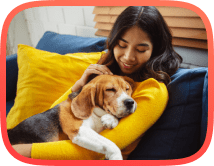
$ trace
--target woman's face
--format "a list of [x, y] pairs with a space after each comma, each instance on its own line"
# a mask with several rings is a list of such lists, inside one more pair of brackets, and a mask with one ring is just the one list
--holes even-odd
[[126, 31], [121, 37], [118, 41], [118, 44], [114, 47], [113, 52], [114, 52], [114, 56], [121, 70], [121, 75], [129, 75], [137, 71], [143, 67], [146, 62], [150, 59], [152, 53], [153, 47], [153, 46], [147, 34], [138, 27], [134, 26]]

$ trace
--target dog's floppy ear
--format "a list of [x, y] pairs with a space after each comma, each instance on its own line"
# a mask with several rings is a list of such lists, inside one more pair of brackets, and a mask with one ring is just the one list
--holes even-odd
[[135, 87], [135, 83], [134, 80], [129, 77], [125, 76], [122, 76], [125, 81], [129, 83], [132, 89], [133, 91]]
[[73, 100], [71, 104], [71, 111], [73, 112], [74, 116], [80, 119], [87, 119], [92, 113], [93, 109], [95, 106], [95, 99], [96, 87], [90, 84], [86, 85], [85, 86], [79, 94]]

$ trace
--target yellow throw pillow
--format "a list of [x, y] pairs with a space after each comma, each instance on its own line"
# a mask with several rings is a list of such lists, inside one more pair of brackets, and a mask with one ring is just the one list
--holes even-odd
[[18, 45], [18, 53], [17, 51], [18, 59], [17, 57], [19, 71], [18, 72], [18, 76], [17, 89], [15, 101], [14, 105], [11, 109], [7, 117], [7, 128], [9, 129], [13, 128], [22, 121], [31, 116], [45, 111], [49, 109], [52, 104], [61, 96], [67, 91], [67, 92], [71, 91], [71, 88], [74, 84], [81, 76], [86, 68], [91, 64], [96, 63], [104, 52], [84, 53], [78, 53], [62, 55], [45, 51], [39, 50], [29, 46], [25, 45]]

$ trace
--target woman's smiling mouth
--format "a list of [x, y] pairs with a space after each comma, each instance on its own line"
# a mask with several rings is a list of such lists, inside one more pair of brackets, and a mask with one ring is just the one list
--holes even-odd
[[123, 62], [122, 61], [124, 68], [130, 68], [134, 66], [135, 65], [130, 65]]

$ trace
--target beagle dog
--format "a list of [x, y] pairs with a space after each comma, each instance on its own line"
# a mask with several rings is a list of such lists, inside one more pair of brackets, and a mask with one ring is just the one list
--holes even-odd
[[131, 78], [113, 75], [100, 75], [91, 80], [88, 84], [86, 84], [78, 94], [74, 93], [69, 94], [67, 99], [54, 107], [42, 113], [33, 116], [25, 120], [12, 129], [8, 130], [8, 136], [11, 144], [21, 144], [41, 142], [49, 142], [70, 139], [73, 143], [90, 150], [100, 153], [105, 154], [105, 157], [110, 160], [121, 160], [123, 159], [119, 148], [113, 142], [98, 134], [105, 129], [110, 129], [115, 128], [118, 124], [118, 119], [122, 118], [134, 112], [137, 106], [135, 101], [131, 97], [134, 82]]

